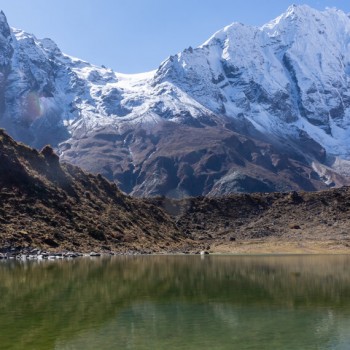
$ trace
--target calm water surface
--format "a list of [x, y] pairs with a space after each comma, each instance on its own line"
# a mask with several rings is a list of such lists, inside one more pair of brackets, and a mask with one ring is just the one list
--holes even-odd
[[170, 349], [321, 349], [350, 349], [350, 256], [147, 256], [143, 257], [123, 257], [83, 259], [71, 261], [19, 262], [0, 262], [0, 349]]

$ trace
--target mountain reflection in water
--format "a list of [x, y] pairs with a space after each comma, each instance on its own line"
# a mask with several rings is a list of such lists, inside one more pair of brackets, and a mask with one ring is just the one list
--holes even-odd
[[146, 256], [142, 257], [119, 257], [47, 262], [0, 262], [0, 349], [225, 349], [348, 349], [350, 345], [350, 256]]

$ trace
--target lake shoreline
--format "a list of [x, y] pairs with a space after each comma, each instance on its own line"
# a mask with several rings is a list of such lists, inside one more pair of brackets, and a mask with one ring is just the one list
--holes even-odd
[[35, 247], [9, 247], [0, 249], [0, 260], [48, 260], [71, 259], [81, 257], [131, 256], [142, 255], [196, 255], [201, 254], [224, 255], [315, 255], [319, 254], [326, 255], [350, 254], [350, 248], [347, 242], [338, 240], [323, 240], [319, 241], [309, 240], [293, 240], [289, 241], [281, 240], [274, 238], [268, 238], [241, 240], [229, 242], [225, 241], [187, 242], [187, 245], [179, 245], [172, 247], [150, 247], [144, 248], [136, 246], [130, 247], [121, 247], [117, 250], [112, 250], [108, 251], [97, 246], [89, 250], [66, 250], [42, 249]]
[[335, 240], [322, 240], [318, 241], [308, 240], [299, 240], [289, 241], [279, 240], [275, 238], [270, 239], [266, 239], [246, 240], [235, 242], [218, 243], [211, 246], [211, 252], [218, 254], [228, 254], [232, 253], [237, 254], [249, 254], [253, 255], [258, 254], [275, 254], [273, 255], [283, 254], [350, 254], [350, 249], [347, 242]]

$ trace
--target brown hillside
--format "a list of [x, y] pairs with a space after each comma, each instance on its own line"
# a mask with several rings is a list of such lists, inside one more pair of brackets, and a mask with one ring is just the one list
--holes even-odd
[[117, 188], [115, 184], [111, 184], [101, 176], [88, 175], [74, 165], [60, 164], [58, 158], [48, 145], [40, 152], [13, 141], [5, 132], [0, 130], [0, 244], [1, 248], [34, 246], [47, 249], [85, 251], [94, 249], [120, 251], [136, 250], [155, 251], [163, 249], [166, 245], [177, 246], [179, 239], [178, 230], [169, 216], [155, 206], [124, 195]]
[[250, 252], [249, 245], [254, 245], [253, 252], [277, 252], [281, 251], [294, 252], [320, 251], [324, 252], [336, 250], [345, 252], [350, 251], [350, 187], [342, 188], [318, 192], [298, 192], [251, 194], [237, 194], [219, 198], [210, 198], [204, 197], [184, 199], [180, 201], [176, 201], [163, 198], [152, 200], [152, 202], [165, 209], [176, 221], [180, 230], [189, 238], [202, 243], [202, 246], [211, 247], [211, 251], [226, 252]]

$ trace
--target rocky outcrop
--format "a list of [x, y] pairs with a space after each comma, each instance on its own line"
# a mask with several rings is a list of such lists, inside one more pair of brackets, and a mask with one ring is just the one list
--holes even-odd
[[240, 248], [240, 242], [259, 243], [273, 240], [281, 244], [285, 242], [296, 242], [301, 247], [308, 242], [314, 243], [331, 242], [328, 248], [328, 252], [334, 251], [337, 246], [346, 251], [350, 248], [349, 226], [348, 217], [350, 209], [350, 190], [348, 186], [343, 188], [317, 192], [295, 192], [273, 193], [237, 194], [216, 198], [201, 197], [197, 198], [189, 198], [177, 201], [166, 198], [160, 198], [152, 199], [151, 202], [166, 210], [176, 221], [180, 230], [189, 238], [206, 246], [214, 246], [218, 244], [229, 245], [231, 250], [225, 250], [229, 252], [233, 252]]
[[[274, 145], [258, 139], [242, 135], [222, 126], [195, 128], [185, 125], [164, 122], [150, 131], [144, 128], [129, 129], [119, 136], [107, 127], [84, 138], [70, 141], [69, 145], [65, 145], [64, 160], [81, 166], [93, 172], [99, 172], [108, 179], [117, 183], [121, 190], [139, 197], [147, 197], [161, 195], [176, 198], [204, 195], [217, 196], [235, 192], [264, 192], [298, 190], [314, 191], [329, 188], [324, 179], [310, 165], [309, 159], [321, 159], [324, 155], [322, 147], [305, 137], [301, 141], [305, 144], [309, 143], [310, 153], [300, 151], [297, 147], [290, 150], [281, 145]], [[338, 175], [330, 183], [334, 186], [340, 186], [349, 183], [346, 177]], [[335, 172], [328, 168], [330, 177]]]

